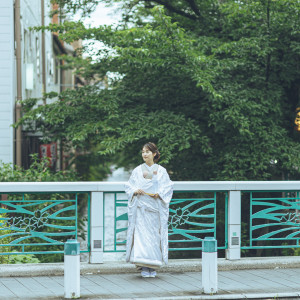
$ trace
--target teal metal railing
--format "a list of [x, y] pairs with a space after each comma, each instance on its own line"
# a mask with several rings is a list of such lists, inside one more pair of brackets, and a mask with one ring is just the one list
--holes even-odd
[[[176, 191], [170, 204], [169, 215], [169, 251], [202, 250], [202, 240], [207, 236], [217, 237], [217, 192]], [[104, 240], [104, 252], [125, 252], [126, 236], [128, 216], [127, 215], [127, 199], [125, 192], [108, 192], [104, 194], [104, 208], [103, 212], [104, 224], [103, 232]], [[227, 206], [228, 198], [227, 193], [223, 193], [223, 209], [225, 209], [223, 224], [223, 233], [224, 245], [220, 244], [218, 249], [226, 249], [227, 245]]]
[[79, 229], [78, 214], [79, 201], [87, 201], [88, 212], [86, 218], [87, 234], [87, 249], [82, 250], [81, 253], [90, 251], [90, 229], [90, 215], [89, 211], [90, 201], [90, 193], [50, 193], [38, 193], [5, 193], [7, 200], [0, 201], [0, 255], [19, 254], [46, 254], [63, 253], [65, 241], [70, 238], [77, 238]]
[[249, 233], [249, 244], [241, 247], [241, 249], [256, 249], [279, 248], [296, 248], [300, 247], [299, 241], [300, 239], [300, 196], [298, 191], [249, 191], [250, 201], [250, 210]]
[[[23, 254], [40, 254], [63, 253], [64, 243], [67, 239], [86, 235], [87, 247], [80, 252], [90, 252], [90, 257], [98, 263], [102, 261], [102, 257], [111, 258], [118, 257], [116, 253], [125, 251], [127, 224], [127, 198], [124, 192], [124, 183], [99, 182], [45, 183], [0, 183], [0, 251], [0, 255]], [[202, 249], [202, 240], [207, 236], [215, 237], [218, 241], [218, 249], [225, 249], [227, 257], [234, 255], [234, 259], [239, 259], [238, 254], [242, 248], [244, 254], [253, 249], [284, 248], [300, 248], [300, 195], [298, 190], [300, 185], [298, 181], [274, 182], [174, 182], [174, 195], [170, 205], [169, 232], [169, 251], [186, 251], [193, 250], [198, 251]], [[86, 213], [81, 214], [83, 205]]]

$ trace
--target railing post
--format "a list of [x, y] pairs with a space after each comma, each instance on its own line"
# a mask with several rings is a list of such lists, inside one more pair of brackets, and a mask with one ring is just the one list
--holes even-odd
[[104, 192], [91, 192], [91, 197], [90, 214], [91, 218], [90, 227], [90, 243], [91, 247], [90, 258], [90, 263], [103, 263], [103, 202]]
[[240, 253], [241, 243], [241, 191], [229, 191], [228, 214], [228, 246], [226, 250], [226, 259], [231, 260], [237, 260], [241, 257]]

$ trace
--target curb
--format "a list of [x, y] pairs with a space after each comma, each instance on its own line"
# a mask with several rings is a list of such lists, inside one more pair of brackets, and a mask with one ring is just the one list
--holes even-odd
[[[218, 271], [246, 270], [257, 269], [297, 268], [300, 268], [300, 256], [295, 256], [291, 257], [279, 257], [257, 258], [243, 258], [239, 260], [231, 261], [221, 258], [218, 259]], [[0, 268], [0, 277], [21, 277], [44, 276], [62, 276], [64, 273], [64, 263], [52, 263], [48, 264], [2, 264]], [[81, 275], [102, 274], [109, 274], [132, 273], [137, 272], [136, 266], [125, 262], [117, 262], [105, 262], [102, 264], [91, 264], [84, 262], [81, 263]], [[159, 272], [167, 272], [171, 273], [186, 272], [201, 272], [202, 268], [202, 259], [193, 259], [187, 260], [177, 259], [175, 260], [170, 260], [169, 264], [160, 268]]]
[[[293, 293], [260, 293], [254, 294], [256, 293], [250, 294], [230, 294], [214, 295], [184, 296], [162, 297], [157, 297], [153, 298], [152, 296], [151, 300], [175, 300], [173, 299], [180, 300], [196, 300], [201, 299], [205, 300], [209, 299], [213, 300], [230, 299], [270, 299], [287, 298], [298, 299], [300, 295], [300, 293], [295, 292]], [[121, 300], [133, 300], [131, 299], [140, 300], [145, 300], [145, 298], [130, 298], [124, 299], [124, 298]], [[118, 300], [116, 299], [110, 299], [113, 300]]]
[[[138, 297], [130, 298], [108, 298], [111, 300], [143, 300], [147, 299], [156, 300], [209, 300], [207, 299], [216, 300], [220, 300], [243, 299], [254, 299], [252, 300], [266, 299], [271, 300], [283, 298], [284, 299], [299, 299], [300, 293], [295, 292], [293, 293], [271, 293], [235, 294], [206, 295], [192, 296], [182, 296], [160, 297], [152, 297], [150, 298], [146, 297], [142, 298]], [[60, 300], [65, 298], [57, 296], [52, 297], [46, 297], [32, 298], [22, 297], [22, 299], [27, 300], [40, 300], [44, 299], [51, 300]], [[105, 299], [101, 296], [94, 295], [91, 297], [87, 297], [83, 296], [78, 299], [84, 299], [88, 300]], [[7, 300], [14, 300], [17, 298], [7, 298]]]

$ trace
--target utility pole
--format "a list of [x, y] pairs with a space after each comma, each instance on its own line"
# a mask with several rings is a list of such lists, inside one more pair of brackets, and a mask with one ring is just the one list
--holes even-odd
[[[15, 48], [16, 54], [16, 60], [17, 82], [17, 96], [15, 106], [15, 122], [19, 121], [21, 117], [21, 112], [22, 90], [22, 68], [21, 45], [21, 23], [20, 4], [20, 0], [15, 0], [15, 36], [16, 50]], [[22, 166], [22, 128], [20, 125], [15, 131], [15, 153], [16, 165]]]
[[[46, 61], [45, 54], [45, 33], [42, 29], [42, 50], [41, 52], [42, 56], [42, 92], [43, 94], [46, 93], [46, 66], [45, 59]], [[41, 0], [41, 25], [44, 26], [45, 26], [45, 17], [44, 19], [45, 13], [44, 0]], [[43, 95], [43, 100], [45, 106], [46, 103], [46, 99]]]

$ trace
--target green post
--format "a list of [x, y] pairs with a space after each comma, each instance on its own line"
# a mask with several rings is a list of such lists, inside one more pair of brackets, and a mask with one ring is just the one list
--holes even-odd
[[66, 255], [79, 255], [80, 253], [80, 243], [75, 239], [68, 239], [66, 243], [65, 242], [64, 253]]
[[217, 252], [217, 240], [213, 237], [205, 237], [203, 241], [203, 250], [201, 251], [206, 252]]

